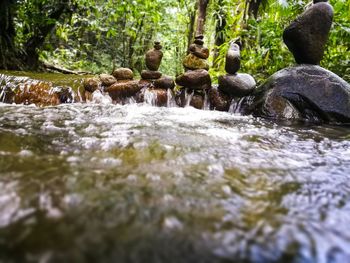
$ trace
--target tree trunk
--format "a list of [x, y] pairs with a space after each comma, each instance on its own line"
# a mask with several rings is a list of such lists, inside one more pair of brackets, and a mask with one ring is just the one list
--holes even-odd
[[209, 2], [209, 0], [198, 0], [198, 14], [196, 30], [196, 35], [203, 35], [204, 31], [204, 29], [206, 18], [207, 9]]
[[187, 55], [189, 52], [189, 48], [193, 41], [194, 37], [195, 25], [196, 19], [196, 15], [198, 7], [198, 3], [197, 1], [194, 7], [194, 10], [189, 13], [190, 22], [188, 26], [187, 44]]
[[20, 67], [19, 62], [16, 58], [17, 51], [14, 44], [15, 30], [13, 20], [13, 14], [15, 7], [15, 0], [1, 0], [0, 3], [0, 68], [7, 69], [19, 69]]
[[261, 0], [247, 0], [249, 1], [245, 4], [248, 4], [248, 15], [254, 15], [255, 18], [257, 18], [259, 8], [263, 1]]
[[[38, 69], [40, 65], [38, 51], [43, 45], [47, 36], [55, 27], [56, 23], [49, 23], [44, 25], [40, 24], [34, 24], [33, 27], [34, 33], [32, 37], [30, 37], [24, 45], [24, 49], [26, 54], [24, 61], [29, 70], [34, 70]], [[72, 10], [69, 10], [69, 1], [63, 1], [49, 14], [48, 18], [52, 19], [54, 21], [58, 21], [62, 14], [72, 12]]]
[[217, 59], [219, 55], [219, 47], [223, 44], [225, 43], [225, 36], [224, 31], [227, 23], [226, 20], [226, 14], [225, 9], [224, 11], [222, 7], [223, 3], [223, 0], [219, 0], [218, 3], [218, 7], [220, 8], [215, 14], [216, 25], [215, 28], [215, 48], [214, 53], [213, 66], [211, 67], [218, 69], [220, 65], [218, 63]]

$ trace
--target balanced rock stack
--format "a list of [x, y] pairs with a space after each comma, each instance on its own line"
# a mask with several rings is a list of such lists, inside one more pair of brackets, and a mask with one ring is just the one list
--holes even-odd
[[209, 94], [209, 97], [212, 110], [213, 109], [224, 111], [228, 111], [230, 106], [231, 100], [234, 98], [240, 98], [248, 95], [253, 92], [256, 86], [256, 83], [254, 79], [251, 75], [244, 73], [236, 73], [240, 68], [240, 48], [238, 44], [231, 42], [226, 56], [225, 69], [227, 74], [219, 77], [218, 80], [219, 85], [217, 89], [212, 89]]
[[158, 70], [160, 66], [163, 55], [162, 50], [161, 52], [162, 47], [158, 41], [154, 41], [154, 48], [148, 51], [147, 52], [145, 56], [146, 66], [148, 70], [142, 70], [141, 75], [142, 79], [147, 80], [155, 80], [161, 78], [162, 74], [162, 73], [158, 71]]
[[270, 77], [259, 89], [254, 95], [254, 99], [246, 103], [245, 112], [252, 115], [280, 119], [290, 119], [299, 120], [350, 123], [350, 85], [340, 77], [318, 65], [322, 59], [329, 32], [331, 28], [333, 16], [333, 9], [331, 5], [325, 1], [314, 0], [313, 5], [309, 8], [286, 28], [283, 34], [283, 38], [286, 45], [293, 54], [296, 61], [300, 65], [280, 70]]
[[154, 41], [154, 48], [146, 52], [145, 58], [146, 66], [148, 70], [144, 70], [140, 73], [142, 78], [139, 83], [140, 87], [144, 89], [138, 97], [138, 101], [147, 101], [147, 98], [145, 98], [145, 94], [156, 99], [152, 100], [156, 106], [166, 106], [167, 103], [168, 89], [173, 89], [175, 85], [172, 77], [166, 76], [162, 77], [162, 73], [158, 71], [163, 57], [162, 47], [159, 41]]
[[[137, 80], [133, 80], [134, 76], [134, 75], [131, 69], [127, 68], [118, 68], [113, 72], [113, 76], [116, 80], [117, 81], [113, 84], [104, 88], [104, 91], [108, 93], [114, 102], [123, 104], [126, 101], [124, 100], [134, 96], [140, 89], [139, 85]], [[110, 77], [108, 81], [109, 83], [113, 83], [113, 79]], [[104, 81], [107, 82], [107, 79]]]
[[194, 43], [190, 45], [189, 50], [190, 53], [185, 57], [183, 61], [183, 65], [185, 69], [185, 73], [182, 74], [176, 78], [176, 84], [182, 87], [181, 93], [179, 97], [178, 102], [179, 106], [186, 106], [186, 98], [188, 97], [186, 93], [192, 94], [191, 100], [189, 104], [195, 108], [202, 109], [204, 105], [204, 100], [205, 92], [211, 89], [211, 80], [210, 76], [208, 72], [209, 66], [207, 62], [207, 58], [209, 57], [209, 52], [208, 48], [204, 47], [203, 34], [195, 37]]

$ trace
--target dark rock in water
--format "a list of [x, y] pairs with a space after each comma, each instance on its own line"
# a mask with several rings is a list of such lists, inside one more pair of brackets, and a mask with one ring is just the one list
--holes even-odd
[[6, 86], [1, 89], [0, 90], [0, 102], [7, 103], [13, 103], [15, 98], [16, 93], [10, 88], [12, 87]]
[[176, 83], [180, 86], [187, 87], [193, 89], [202, 89], [211, 85], [211, 79], [209, 74], [207, 70], [201, 69], [197, 69], [199, 70], [194, 70], [188, 71], [184, 73], [176, 78]]
[[118, 82], [105, 89], [106, 92], [108, 92], [110, 96], [113, 100], [117, 101], [123, 98], [134, 96], [141, 88], [138, 81], [126, 81], [122, 82]]
[[227, 73], [231, 74], [235, 74], [240, 68], [240, 49], [239, 45], [235, 43], [231, 43], [227, 53], [226, 56], [225, 69]]
[[149, 70], [156, 71], [158, 70], [162, 60], [163, 54], [161, 50], [162, 47], [159, 42], [155, 42], [154, 48], [150, 50], [146, 53], [145, 58], [146, 65]]
[[164, 76], [154, 81], [154, 87], [160, 89], [173, 89], [175, 86], [174, 79], [172, 77], [166, 76]]
[[218, 79], [219, 86], [218, 89], [227, 94], [236, 97], [241, 97], [246, 96], [253, 92], [256, 86], [256, 83], [254, 79], [251, 75], [244, 73], [238, 73], [233, 75], [229, 74], [222, 76], [221, 75]]
[[301, 65], [295, 67], [287, 68], [277, 72], [268, 79], [253, 95], [253, 99], [251, 103], [245, 103], [249, 106], [245, 108], [246, 113], [251, 113], [256, 116], [260, 116], [278, 119], [289, 119], [319, 121], [347, 123], [350, 123], [350, 84], [335, 74], [321, 67], [312, 65]]
[[60, 103], [71, 103], [75, 102], [75, 94], [72, 89], [73, 88], [67, 87], [58, 86], [53, 88], [52, 89], [52, 93], [58, 94], [57, 95], [59, 99]]
[[140, 89], [153, 87], [153, 81], [144, 79], [140, 79], [138, 84], [140, 88]]
[[298, 64], [319, 64], [322, 58], [330, 29], [332, 24], [333, 16], [333, 9], [331, 5], [325, 2], [321, 2], [313, 5], [309, 8], [299, 17], [295, 20], [284, 30], [283, 39], [288, 48], [293, 54], [295, 59]]
[[106, 87], [113, 85], [116, 81], [117, 83], [117, 79], [113, 76], [108, 74], [101, 74], [100, 73], [99, 78], [103, 86], [108, 86]]
[[209, 94], [210, 109], [213, 110], [224, 111], [228, 111], [230, 107], [230, 104], [232, 100], [232, 98], [219, 90], [216, 88], [214, 88], [210, 90], [208, 96]]
[[209, 49], [205, 47], [203, 47], [203, 42], [204, 44], [203, 40], [201, 45], [199, 45], [195, 40], [195, 44], [191, 44], [189, 48], [189, 51], [194, 55], [199, 58], [203, 59], [207, 59], [209, 56]]
[[116, 69], [113, 73], [113, 75], [118, 81], [121, 80], [132, 80], [134, 75], [133, 74], [132, 70], [128, 68], [120, 68]]
[[101, 83], [100, 82], [97, 78], [85, 78], [83, 82], [83, 86], [85, 90], [92, 93], [93, 92], [98, 89], [99, 89]]
[[203, 109], [204, 105], [204, 97], [203, 95], [195, 94], [192, 97], [192, 98], [190, 102], [190, 106], [191, 106], [197, 109]]
[[162, 74], [161, 72], [157, 71], [147, 70], [143, 70], [141, 73], [142, 80], [143, 79], [147, 79], [145, 80], [153, 79], [157, 79], [161, 78]]
[[194, 70], [195, 69], [204, 69], [208, 70], [209, 69], [209, 65], [206, 60], [198, 57], [191, 53], [185, 57], [183, 61], [183, 65], [185, 68]]

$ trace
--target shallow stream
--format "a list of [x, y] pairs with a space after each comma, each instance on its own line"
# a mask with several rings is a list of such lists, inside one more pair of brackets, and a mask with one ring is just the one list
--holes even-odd
[[0, 262], [259, 262], [348, 263], [350, 259], [350, 127], [276, 123], [261, 119], [214, 111], [197, 110], [191, 107], [181, 108], [160, 108], [141, 104], [119, 105], [95, 103], [85, 104], [76, 103], [42, 108], [31, 106], [0, 104]]

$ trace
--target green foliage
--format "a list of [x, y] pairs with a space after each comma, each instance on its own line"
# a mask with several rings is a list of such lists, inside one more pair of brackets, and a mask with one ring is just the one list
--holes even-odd
[[[144, 55], [147, 50], [152, 47], [154, 39], [162, 41], [164, 57], [160, 70], [164, 73], [175, 76], [183, 72], [182, 59], [186, 54], [192, 28], [191, 22], [197, 7], [195, 0], [179, 0], [175, 1], [165, 0], [17, 0], [15, 21], [16, 29], [16, 46], [23, 50], [31, 39], [43, 35], [45, 43], [36, 47], [42, 61], [76, 70], [98, 73], [103, 72], [110, 72], [117, 67], [131, 67], [136, 74], [145, 68]], [[249, 15], [249, 1], [227, 0], [211, 0], [207, 15], [205, 41], [211, 52], [209, 62], [214, 66], [209, 70], [215, 83], [217, 76], [225, 73], [224, 68], [225, 56], [230, 41], [240, 40], [243, 48], [241, 53], [242, 59], [241, 71], [252, 74], [260, 83], [279, 69], [295, 64], [293, 57], [282, 41], [282, 34], [285, 27], [302, 12], [309, 3], [305, 1], [293, 0], [263, 0], [256, 18]], [[335, 17], [322, 66], [336, 73], [350, 82], [350, 18], [350, 0], [331, 1], [335, 11]], [[58, 18], [54, 15], [60, 7], [65, 9]], [[47, 36], [42, 32], [47, 28], [51, 29]], [[220, 45], [214, 46], [218, 39], [222, 39]]]
[[[305, 6], [310, 3], [303, 1], [271, 1], [261, 10], [258, 19], [247, 18], [245, 14], [246, 7], [244, 2], [233, 0], [224, 0], [226, 1], [214, 0], [215, 3], [219, 2], [224, 3], [219, 8], [230, 9], [231, 5], [231, 12], [226, 12], [227, 25], [223, 33], [226, 39], [225, 43], [218, 47], [219, 51], [216, 61], [218, 68], [211, 69], [211, 74], [215, 77], [224, 73], [224, 63], [229, 40], [233, 40], [240, 39], [243, 45], [243, 48], [241, 53], [242, 61], [241, 71], [249, 73], [255, 77], [259, 84], [269, 76], [280, 69], [295, 64], [293, 57], [283, 42], [282, 35], [284, 28], [296, 17], [303, 12]], [[350, 0], [344, 0], [342, 1], [330, 1], [334, 8], [335, 16], [334, 23], [324, 58], [322, 62], [322, 66], [338, 74], [349, 82], [350, 80], [350, 21], [349, 17], [350, 11]], [[212, 21], [216, 23], [219, 21]]]

